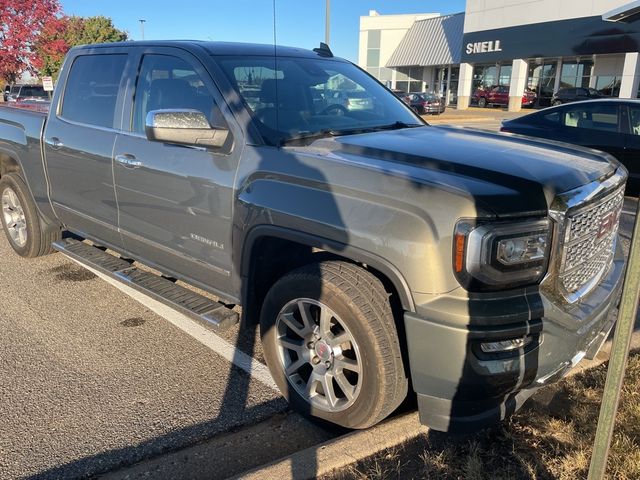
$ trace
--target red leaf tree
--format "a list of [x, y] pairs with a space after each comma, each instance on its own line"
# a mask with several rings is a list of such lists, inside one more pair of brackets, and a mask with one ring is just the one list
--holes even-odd
[[25, 70], [34, 74], [39, 66], [35, 50], [35, 45], [41, 32], [46, 28], [49, 23], [57, 21], [57, 15], [61, 10], [58, 0], [0, 0], [0, 77], [8, 82], [14, 82]]

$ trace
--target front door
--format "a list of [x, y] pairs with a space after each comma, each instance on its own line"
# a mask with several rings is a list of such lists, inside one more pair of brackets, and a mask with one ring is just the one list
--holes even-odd
[[229, 281], [231, 273], [231, 234], [233, 181], [241, 145], [234, 146], [232, 134], [224, 147], [217, 149], [173, 145], [146, 140], [144, 127], [147, 113], [153, 110], [176, 109], [195, 109], [203, 112], [213, 126], [230, 128], [220, 109], [220, 97], [208, 74], [195, 58], [179, 50], [168, 49], [141, 54], [134, 95], [129, 110], [131, 121], [130, 132], [118, 135], [114, 150], [114, 175], [120, 215], [120, 226], [125, 249], [136, 257], [164, 272], [214, 291], [224, 290]]

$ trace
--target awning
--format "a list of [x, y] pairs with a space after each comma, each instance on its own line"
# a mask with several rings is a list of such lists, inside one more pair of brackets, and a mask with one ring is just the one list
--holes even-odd
[[459, 64], [461, 59], [465, 13], [460, 13], [417, 21], [413, 24], [386, 64], [387, 67], [428, 66]]

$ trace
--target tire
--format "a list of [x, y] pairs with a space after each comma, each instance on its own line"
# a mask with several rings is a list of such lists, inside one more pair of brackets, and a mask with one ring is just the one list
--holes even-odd
[[482, 97], [478, 100], [478, 107], [483, 108], [484, 108], [487, 106], [487, 102], [486, 98]]
[[53, 252], [51, 243], [61, 238], [61, 231], [57, 229], [44, 229], [36, 208], [35, 203], [23, 179], [17, 173], [7, 173], [0, 178], [0, 217], [4, 231], [11, 246], [17, 254], [23, 257], [32, 258], [48, 254]]
[[[355, 265], [340, 261], [327, 261], [302, 267], [287, 274], [275, 283], [266, 296], [262, 309], [260, 322], [261, 338], [266, 360], [275, 381], [282, 393], [295, 411], [353, 429], [367, 428], [381, 421], [397, 408], [407, 395], [408, 383], [403, 364], [398, 336], [388, 296], [381, 282], [369, 272]], [[305, 325], [301, 311], [306, 312], [308, 320]]]
[[562, 101], [558, 100], [555, 100], [552, 105], [553, 106], [557, 106], [562, 105]]

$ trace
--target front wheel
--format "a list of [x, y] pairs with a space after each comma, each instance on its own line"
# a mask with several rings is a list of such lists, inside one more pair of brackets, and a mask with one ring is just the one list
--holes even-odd
[[61, 234], [59, 230], [48, 230], [44, 229], [36, 209], [35, 203], [25, 183], [17, 173], [9, 173], [2, 176], [0, 180], [0, 202], [2, 226], [9, 242], [14, 251], [21, 256], [30, 258], [52, 253], [51, 243], [59, 239]]
[[303, 267], [286, 274], [268, 292], [261, 312], [261, 335], [266, 361], [278, 386], [293, 408], [303, 414], [318, 417], [348, 428], [366, 428], [379, 422], [391, 413], [406, 397], [408, 384], [403, 365], [399, 341], [387, 293], [377, 278], [358, 266], [343, 261], [329, 261]]
[[478, 107], [483, 108], [484, 108], [487, 106], [487, 102], [486, 98], [482, 97], [478, 100]]

